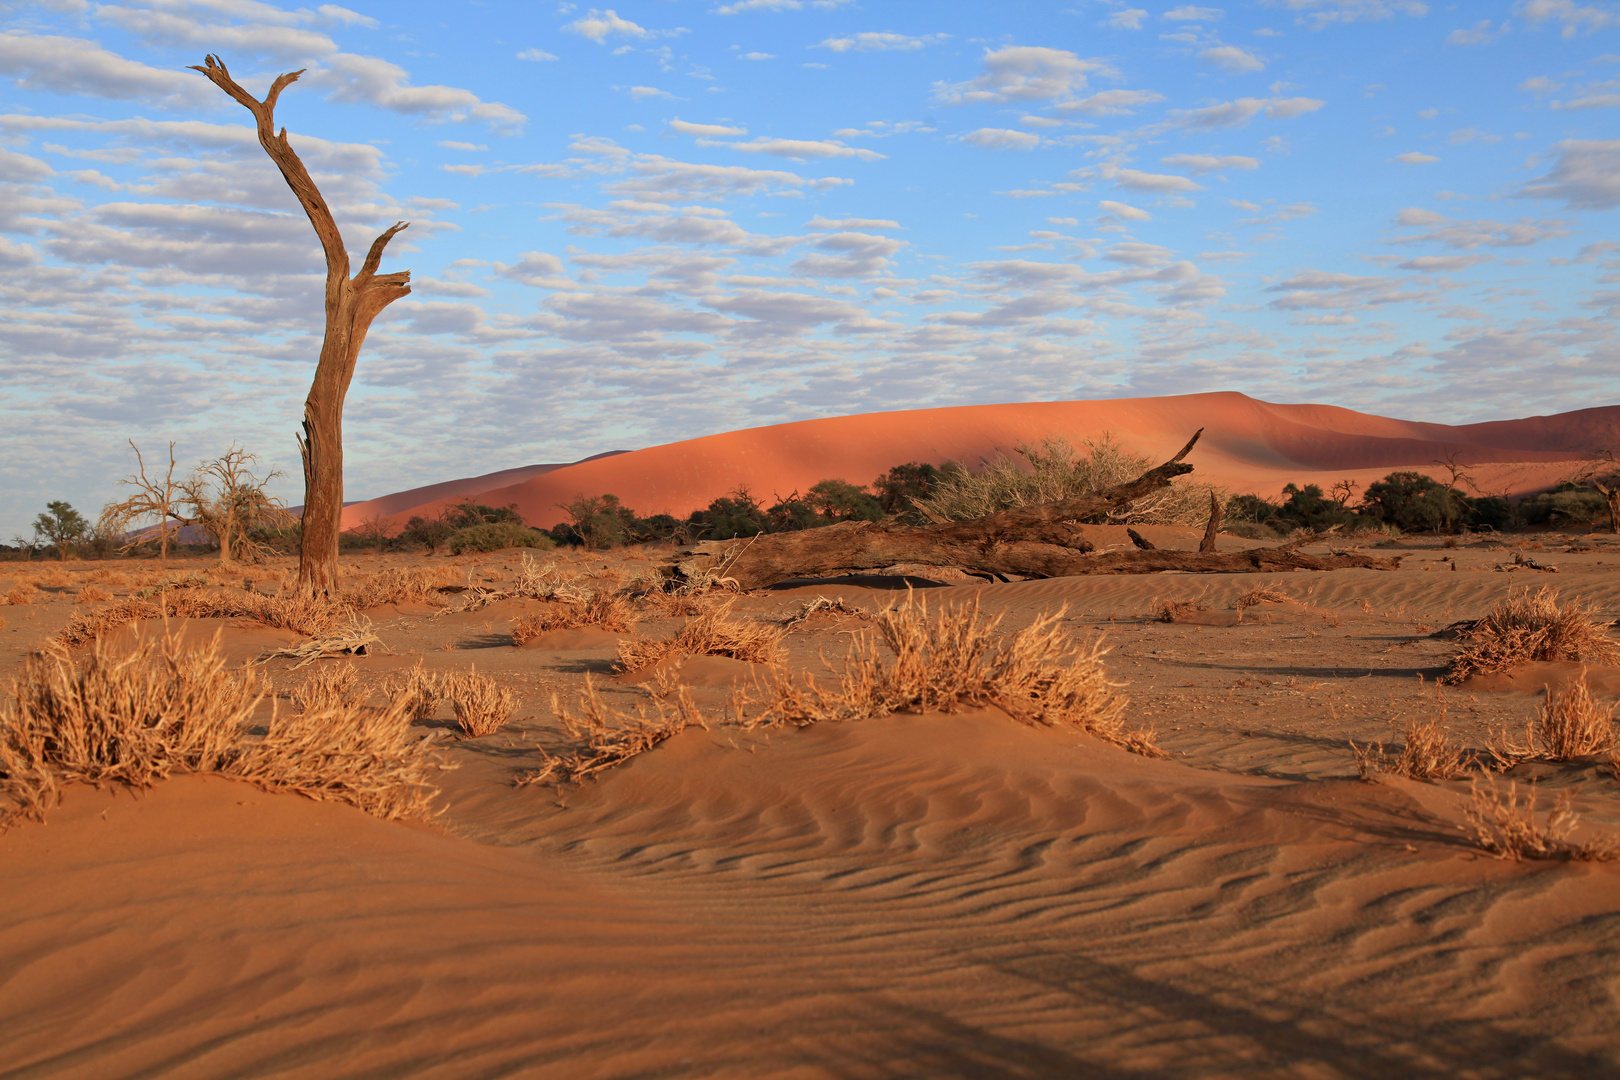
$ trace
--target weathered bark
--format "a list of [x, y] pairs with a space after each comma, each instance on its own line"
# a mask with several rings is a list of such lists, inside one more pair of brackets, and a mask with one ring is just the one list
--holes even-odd
[[1210, 491], [1210, 516], [1207, 523], [1205, 533], [1201, 541], [1199, 549], [1201, 553], [1216, 553], [1216, 539], [1222, 519], [1222, 509], [1217, 493]]
[[388, 242], [408, 224], [398, 221], [373, 242], [361, 270], [350, 279], [348, 253], [329, 207], [287, 139], [285, 128], [275, 133], [273, 109], [280, 92], [302, 75], [302, 70], [277, 76], [262, 103], [239, 86], [216, 55], [208, 55], [198, 70], [254, 115], [260, 144], [279, 169], [308, 216], [323, 247], [327, 266], [325, 297], [325, 334], [318, 364], [306, 402], [302, 436], [298, 437], [306, 486], [300, 555], [299, 588], [312, 595], [330, 595], [337, 590], [337, 562], [343, 494], [342, 411], [359, 353], [372, 320], [390, 303], [409, 294], [409, 271], [378, 275], [377, 270]]
[[1156, 550], [1156, 545], [1142, 536], [1133, 528], [1127, 528], [1127, 534], [1136, 548], [1143, 550]]
[[742, 589], [758, 588], [791, 578], [814, 577], [881, 569], [901, 564], [960, 568], [981, 574], [1047, 577], [1168, 572], [1246, 572], [1362, 568], [1395, 569], [1399, 560], [1348, 553], [1313, 556], [1297, 551], [1299, 543], [1227, 553], [1168, 551], [1154, 548], [1097, 555], [1075, 520], [1121, 509], [1193, 469], [1180, 461], [1197, 441], [1197, 434], [1174, 458], [1128, 483], [1095, 494], [1036, 507], [1017, 508], [969, 521], [907, 526], [888, 519], [878, 522], [845, 522], [821, 528], [723, 541], [704, 541], [674, 554], [668, 567], [673, 574], [691, 580], [706, 578], [725, 580]]

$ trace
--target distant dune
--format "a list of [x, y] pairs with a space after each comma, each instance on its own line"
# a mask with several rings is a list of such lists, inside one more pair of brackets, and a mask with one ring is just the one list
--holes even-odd
[[401, 523], [412, 514], [433, 514], [466, 497], [494, 506], [514, 504], [529, 524], [549, 528], [566, 518], [559, 505], [578, 494], [613, 494], [643, 515], [665, 512], [681, 516], [741, 487], [768, 501], [833, 477], [865, 485], [899, 462], [957, 460], [971, 466], [1053, 433], [1077, 443], [1110, 430], [1121, 443], [1158, 461], [1175, 452], [1198, 427], [1205, 433], [1191, 457], [1196, 477], [1237, 491], [1275, 496], [1287, 482], [1328, 484], [1349, 477], [1364, 486], [1396, 468], [1444, 475], [1437, 463], [1448, 455], [1467, 465], [1481, 491], [1519, 495], [1549, 486], [1570, 473], [1570, 464], [1596, 449], [1620, 447], [1620, 405], [1547, 416], [1457, 426], [1392, 419], [1325, 405], [1279, 405], [1231, 392], [1131, 399], [987, 405], [901, 411], [819, 419], [729, 432], [630, 452], [602, 455], [569, 465], [532, 466], [418, 488], [351, 505], [343, 512], [346, 529], [378, 514]]

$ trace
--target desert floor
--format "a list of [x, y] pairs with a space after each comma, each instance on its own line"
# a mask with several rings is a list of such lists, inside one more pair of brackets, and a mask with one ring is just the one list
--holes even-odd
[[[1059, 607], [1077, 636], [1107, 635], [1109, 668], [1170, 757], [1149, 760], [1072, 731], [1022, 726], [994, 710], [750, 731], [723, 722], [732, 690], [761, 674], [742, 660], [692, 658], [676, 674], [712, 720], [581, 786], [514, 786], [514, 777], [564, 742], [549, 696], [574, 697], [588, 673], [613, 704], [631, 709], [655, 687], [615, 674], [615, 633], [559, 630], [517, 649], [507, 629], [534, 602], [515, 599], [461, 614], [405, 604], [367, 611], [388, 651], [340, 660], [376, 684], [411, 663], [491, 674], [521, 696], [516, 719], [492, 737], [458, 740], [447, 708], [435, 720], [452, 759], [436, 824], [403, 824], [214, 777], [178, 776], [142, 792], [74, 787], [47, 820], [0, 834], [0, 1077], [181, 1077], [1615, 1077], [1620, 1068], [1620, 864], [1494, 859], [1464, 830], [1469, 781], [1360, 780], [1348, 740], [1399, 743], [1407, 721], [1443, 712], [1456, 740], [1480, 749], [1492, 727], [1520, 727], [1539, 709], [1543, 687], [1580, 677], [1578, 666], [1544, 666], [1446, 688], [1436, 684], [1456, 643], [1428, 636], [1524, 587], [1551, 585], [1620, 617], [1620, 538], [1544, 536], [1487, 541], [1401, 540], [1399, 571], [1077, 578], [919, 588], [931, 606], [976, 601], [1011, 631]], [[160, 572], [153, 563], [0, 564], [0, 596], [31, 580], [33, 602], [0, 606], [0, 674], [68, 622], [88, 585], [121, 596]], [[1576, 786], [1584, 836], [1620, 835], [1620, 779], [1600, 761], [1520, 764], [1501, 782], [1537, 780], [1543, 799]], [[780, 623], [819, 595], [872, 611], [905, 598], [894, 578], [821, 581], [739, 597], [738, 617]], [[786, 635], [788, 667], [813, 671], [841, 654], [863, 618], [821, 614]], [[347, 567], [440, 566], [493, 588], [517, 570], [518, 551], [461, 559], [359, 555]], [[543, 555], [603, 586], [647, 574], [660, 551]], [[199, 621], [241, 660], [297, 636], [229, 621]], [[286, 563], [215, 576], [272, 592]], [[1297, 600], [1232, 612], [1236, 597], [1260, 585]], [[310, 671], [271, 660], [278, 689], [295, 687]], [[1592, 668], [1585, 677], [1612, 700], [1620, 669]], [[1196, 531], [1152, 530], [1160, 546], [1196, 547]], [[1175, 624], [1154, 615], [1165, 600], [1202, 606]], [[637, 636], [668, 636], [682, 620], [647, 618]]]

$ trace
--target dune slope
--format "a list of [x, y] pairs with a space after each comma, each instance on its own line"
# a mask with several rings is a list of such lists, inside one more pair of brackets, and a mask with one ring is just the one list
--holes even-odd
[[[1286, 482], [1330, 484], [1346, 477], [1364, 485], [1396, 469], [1413, 468], [1441, 475], [1438, 463], [1448, 456], [1468, 465], [1482, 491], [1521, 493], [1547, 486], [1569, 473], [1569, 462], [1602, 447], [1620, 447], [1620, 405], [1552, 416], [1455, 426], [1390, 419], [1330, 406], [1271, 404], [1230, 392], [1152, 398], [972, 406], [835, 417], [726, 433], [590, 460], [506, 484], [495, 473], [476, 496], [488, 505], [516, 504], [528, 523], [548, 528], [566, 518], [559, 505], [578, 495], [615, 494], [638, 512], [684, 515], [740, 487], [768, 500], [806, 489], [823, 478], [841, 478], [863, 485], [900, 462], [954, 460], [972, 465], [1053, 433], [1077, 442], [1111, 431], [1129, 447], [1158, 461], [1172, 454], [1199, 427], [1205, 435], [1191, 458], [1199, 478], [1236, 490], [1275, 495]], [[401, 493], [346, 508], [345, 528], [380, 513], [399, 522], [410, 513], [435, 513], [454, 500], [420, 488], [420, 496]], [[455, 499], [474, 493], [471, 481], [457, 481]]]

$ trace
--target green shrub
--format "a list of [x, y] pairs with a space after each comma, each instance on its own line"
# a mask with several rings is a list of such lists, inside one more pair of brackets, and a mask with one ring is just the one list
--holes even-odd
[[1590, 523], [1604, 520], [1608, 517], [1607, 503], [1602, 495], [1589, 487], [1566, 482], [1549, 492], [1544, 492], [1521, 501], [1519, 511], [1526, 523], [1558, 526]]
[[1451, 530], [1454, 525], [1467, 521], [1474, 504], [1467, 497], [1424, 474], [1412, 471], [1401, 471], [1389, 474], [1383, 479], [1368, 486], [1364, 499], [1366, 512], [1384, 522], [1396, 525], [1404, 531]]
[[449, 536], [448, 545], [453, 554], [459, 555], [465, 552], [485, 553], [515, 547], [537, 548], [543, 550], [549, 550], [556, 546], [553, 540], [545, 533], [511, 521], [502, 521], [469, 526], [457, 530]]

